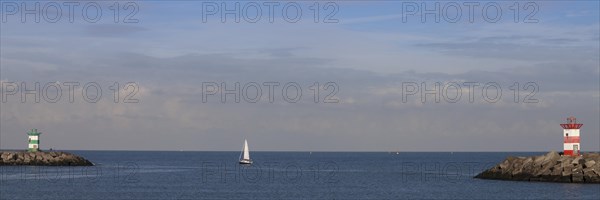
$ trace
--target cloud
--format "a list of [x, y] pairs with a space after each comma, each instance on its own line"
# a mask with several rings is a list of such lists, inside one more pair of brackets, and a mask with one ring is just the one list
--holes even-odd
[[93, 25], [88, 25], [84, 27], [84, 33], [91, 36], [100, 37], [126, 37], [131, 36], [134, 34], [138, 34], [143, 31], [148, 31], [148, 29], [140, 26], [134, 25], [111, 24], [91, 24]]
[[[39, 35], [33, 30], [40, 27], [14, 24], [3, 26], [0, 60], [2, 64], [1, 82], [96, 82], [103, 88], [103, 98], [97, 103], [88, 103], [82, 100], [81, 87], [77, 90], [76, 103], [19, 103], [19, 93], [2, 105], [1, 148], [21, 148], [25, 143], [23, 131], [36, 127], [45, 133], [43, 146], [61, 149], [212, 150], [238, 150], [241, 139], [249, 138], [256, 150], [451, 151], [541, 151], [561, 148], [559, 123], [567, 116], [574, 115], [585, 123], [583, 146], [592, 150], [600, 148], [598, 130], [599, 96], [598, 23], [565, 25], [547, 24], [475, 24], [467, 32], [462, 25], [423, 24], [429, 29], [418, 30], [420, 26], [407, 26], [370, 30], [361, 25], [373, 20], [382, 23], [389, 22], [385, 16], [359, 20], [345, 25], [304, 23], [294, 24], [201, 24], [194, 18], [130, 25], [84, 24], [58, 25], [47, 35]], [[463, 100], [458, 103], [421, 101], [420, 95], [412, 95], [407, 103], [402, 100], [402, 82], [428, 83], [475, 82], [482, 84], [493, 82], [502, 86], [502, 99], [494, 103], [484, 101], [479, 85], [475, 103], [466, 101], [467, 89], [462, 87]], [[208, 103], [202, 103], [202, 82], [226, 83], [229, 88], [238, 82], [242, 85], [251, 82], [263, 83], [271, 81], [280, 82], [273, 104], [267, 100], [266, 87], [260, 102], [221, 103], [219, 94], [211, 96]], [[114, 103], [114, 82], [119, 82], [122, 88], [127, 81], [139, 83], [138, 103]], [[289, 82], [299, 83], [303, 90], [302, 100], [296, 103], [283, 101], [281, 86]], [[323, 103], [323, 99], [333, 90], [319, 89], [319, 103], [314, 103], [315, 90], [311, 88], [317, 81], [321, 87], [328, 82], [334, 82], [340, 87], [335, 95], [341, 103]], [[522, 87], [529, 82], [535, 82], [540, 88], [535, 94], [538, 103], [514, 102], [514, 91], [509, 88], [519, 82], [520, 101], [533, 90]], [[120, 101], [130, 91], [119, 88]]]
[[[112, 79], [134, 80], [141, 85], [140, 102], [135, 104], [113, 103], [110, 89], [102, 102], [91, 104], [86, 102], [53, 104], [43, 103], [32, 106], [14, 101], [4, 104], [2, 114], [3, 124], [3, 141], [20, 141], [19, 129], [34, 127], [50, 132], [47, 144], [59, 148], [75, 149], [232, 150], [228, 146], [237, 148], [240, 138], [252, 138], [257, 150], [347, 150], [349, 144], [356, 150], [465, 150], [505, 150], [518, 147], [523, 150], [557, 149], [548, 133], [560, 127], [551, 127], [567, 115], [572, 114], [572, 102], [588, 107], [573, 114], [583, 119], [593, 121], [598, 110], [598, 96], [593, 96], [598, 88], [594, 86], [577, 93], [566, 89], [568, 85], [559, 87], [540, 84], [539, 103], [529, 104], [512, 102], [512, 93], [508, 88], [512, 82], [547, 76], [575, 76], [578, 70], [556, 68], [552, 72], [541, 67], [528, 69], [532, 72], [510, 71], [506, 72], [480, 71], [459, 74], [407, 72], [390, 75], [384, 75], [351, 69], [312, 67], [301, 62], [297, 67], [282, 67], [283, 62], [293, 65], [297, 60], [311, 59], [285, 55], [279, 58], [239, 59], [232, 55], [190, 55], [168, 58], [131, 54], [106, 61], [118, 71]], [[297, 82], [304, 88], [303, 100], [297, 103], [284, 102], [278, 89], [275, 103], [270, 103], [264, 98], [258, 103], [220, 103], [220, 95], [212, 96], [208, 103], [202, 103], [201, 83], [207, 81], [227, 84], [270, 81]], [[419, 95], [411, 96], [409, 102], [403, 103], [401, 85], [403, 81], [432, 83], [438, 81], [443, 83], [473, 81], [483, 84], [487, 81], [496, 81], [504, 87], [504, 95], [500, 102], [491, 103], [484, 101], [477, 90], [476, 103], [469, 103], [466, 99], [467, 92], [463, 90], [463, 101], [455, 103], [429, 101], [422, 103]], [[336, 81], [340, 88], [339, 97], [342, 103], [335, 104], [313, 103], [310, 88], [314, 81]], [[574, 82], [560, 82], [572, 86], [593, 84], [597, 74], [590, 74], [590, 78]], [[529, 146], [527, 140], [512, 141], [508, 138], [524, 136], [531, 139], [544, 137], [543, 141]], [[510, 142], [508, 146], [498, 144], [480, 145], [491, 139]], [[80, 71], [64, 71], [62, 78], [82, 75]], [[101, 72], [92, 71], [84, 74], [91, 79], [100, 79]], [[82, 136], [97, 143], [82, 145], [77, 142]], [[19, 142], [1, 144], [18, 149]], [[589, 124], [586, 131], [597, 130], [597, 125]], [[585, 146], [595, 146], [594, 140], [585, 141]], [[109, 87], [112, 82], [101, 82], [103, 87]], [[471, 138], [466, 145], [459, 138]], [[136, 140], [139, 144], [132, 146], [125, 145]], [[117, 137], [120, 142], [110, 142]], [[474, 126], [462, 126], [463, 122]]]

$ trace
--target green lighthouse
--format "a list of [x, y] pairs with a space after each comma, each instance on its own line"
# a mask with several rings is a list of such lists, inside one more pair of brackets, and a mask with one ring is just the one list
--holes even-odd
[[32, 129], [31, 131], [27, 133], [28, 135], [28, 151], [31, 152], [35, 152], [39, 151], [39, 136], [41, 133], [42, 132], [38, 132], [37, 129]]

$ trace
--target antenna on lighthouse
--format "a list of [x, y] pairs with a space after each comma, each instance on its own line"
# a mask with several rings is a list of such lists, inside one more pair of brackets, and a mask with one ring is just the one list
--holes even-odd
[[576, 118], [572, 116], [571, 116], [567, 118], [568, 123], [572, 124], [576, 124]]

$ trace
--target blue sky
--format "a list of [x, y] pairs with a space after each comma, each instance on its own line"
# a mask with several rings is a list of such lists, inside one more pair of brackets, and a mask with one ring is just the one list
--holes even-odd
[[[210, 16], [205, 24], [202, 20], [202, 2], [183, 2], [161, 1], [136, 2], [138, 23], [114, 23], [109, 2], [98, 2], [104, 13], [97, 23], [86, 22], [80, 12], [71, 24], [65, 18], [57, 23], [20, 21], [20, 14], [7, 16], [0, 28], [0, 80], [4, 83], [36, 83], [63, 82], [98, 83], [105, 92], [98, 103], [87, 103], [77, 96], [72, 104], [64, 98], [59, 103], [21, 103], [19, 94], [10, 96], [1, 105], [0, 148], [17, 149], [26, 145], [25, 132], [35, 127], [43, 132], [42, 148], [69, 149], [130, 150], [237, 150], [246, 137], [254, 150], [293, 151], [545, 151], [562, 149], [562, 131], [559, 124], [573, 114], [584, 124], [582, 131], [582, 150], [600, 151], [600, 58], [600, 30], [599, 3], [595, 1], [537, 1], [525, 10], [526, 1], [484, 1], [475, 9], [474, 22], [468, 20], [464, 2], [459, 2], [463, 16], [457, 23], [435, 22], [431, 14], [424, 23], [419, 14], [409, 15], [403, 23], [403, 5], [434, 6], [438, 2], [442, 8], [453, 2], [336, 1], [338, 23], [314, 23], [310, 7], [315, 1], [300, 1], [303, 16], [297, 23], [289, 23], [281, 17], [281, 10], [276, 10], [275, 23], [269, 23], [264, 10], [263, 19], [255, 23], [229, 21], [222, 23], [219, 14]], [[226, 83], [230, 88], [236, 83], [264, 82], [298, 83], [303, 90], [303, 97], [298, 103], [288, 103], [280, 97], [269, 103], [264, 87], [262, 99], [257, 103], [221, 103], [218, 96], [211, 96], [208, 102], [202, 102], [202, 82]], [[424, 104], [418, 94], [402, 101], [403, 83], [424, 83], [432, 88], [436, 81], [444, 84], [474, 82], [481, 84], [476, 92], [486, 83], [496, 83], [502, 87], [502, 96], [498, 102], [488, 103], [478, 92], [474, 102], [468, 102], [466, 88], [462, 88], [462, 101], [434, 103], [432, 95]], [[139, 103], [113, 103], [109, 87], [114, 83], [137, 82]], [[338, 103], [314, 103], [310, 87], [314, 83], [336, 82], [339, 90], [334, 96]], [[502, 18], [494, 23], [485, 21], [481, 7], [496, 2], [502, 9]], [[521, 87], [530, 82], [535, 83], [537, 103], [525, 103], [521, 100], [531, 91]], [[537, 23], [524, 23], [524, 18], [535, 6]], [[517, 81], [520, 85], [519, 101], [515, 104], [512, 86]], [[520, 10], [518, 23], [513, 22], [514, 13], [510, 9], [517, 2]], [[327, 2], [319, 2], [321, 18], [329, 12], [322, 7]], [[120, 20], [130, 11], [122, 9]], [[331, 90], [321, 90], [321, 99]], [[236, 1], [226, 1], [227, 6], [235, 5]]]

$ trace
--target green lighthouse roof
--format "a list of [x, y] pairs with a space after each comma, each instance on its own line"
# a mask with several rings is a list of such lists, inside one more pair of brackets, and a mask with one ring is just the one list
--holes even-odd
[[31, 135], [32, 135], [36, 136], [41, 134], [41, 132], [38, 132], [37, 129], [32, 129], [31, 131], [26, 134]]

